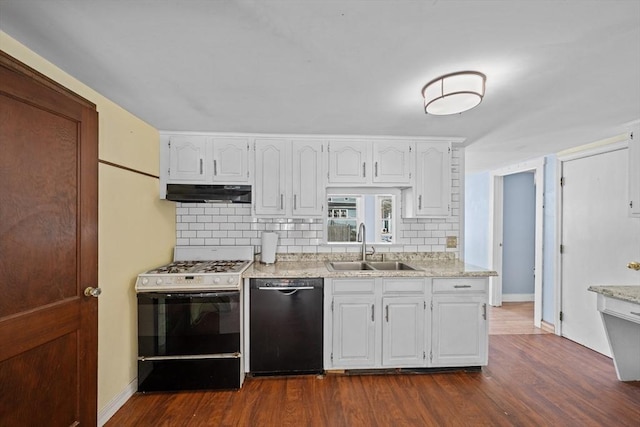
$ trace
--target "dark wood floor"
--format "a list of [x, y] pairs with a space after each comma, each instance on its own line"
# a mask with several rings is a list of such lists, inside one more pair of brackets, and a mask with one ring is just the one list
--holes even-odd
[[617, 380], [611, 359], [554, 334], [528, 335], [490, 335], [489, 365], [478, 372], [344, 376], [338, 375], [248, 379], [240, 391], [134, 395], [112, 418], [106, 426], [409, 426], [640, 426], [640, 382], [623, 383]]

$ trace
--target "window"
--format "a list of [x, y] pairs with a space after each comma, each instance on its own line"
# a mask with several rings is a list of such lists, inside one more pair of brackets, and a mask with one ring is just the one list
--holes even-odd
[[379, 244], [385, 243], [390, 244], [396, 242], [396, 194], [391, 194], [394, 190], [382, 189], [383, 193], [367, 189], [361, 189], [351, 192], [347, 192], [343, 189], [328, 189], [326, 227], [327, 231], [326, 235], [327, 243], [357, 243], [358, 230], [361, 223], [365, 224], [367, 242]]

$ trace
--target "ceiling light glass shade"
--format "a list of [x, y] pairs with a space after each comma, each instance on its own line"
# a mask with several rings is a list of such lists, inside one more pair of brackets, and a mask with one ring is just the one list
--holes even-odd
[[481, 73], [473, 71], [465, 71], [448, 74], [438, 77], [427, 84], [423, 87], [422, 92], [424, 99], [424, 103], [425, 113], [433, 115], [445, 115], [461, 113], [475, 107], [481, 102], [484, 95], [486, 76]]

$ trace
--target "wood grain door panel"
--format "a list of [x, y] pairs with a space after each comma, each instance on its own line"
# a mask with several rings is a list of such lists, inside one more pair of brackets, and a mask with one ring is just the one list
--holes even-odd
[[97, 287], [97, 114], [93, 105], [0, 51], [0, 296], [0, 425], [95, 425], [97, 421], [97, 300], [83, 295], [84, 287]]

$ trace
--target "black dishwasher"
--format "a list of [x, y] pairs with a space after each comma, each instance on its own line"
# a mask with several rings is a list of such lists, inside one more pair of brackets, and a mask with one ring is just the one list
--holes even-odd
[[255, 375], [284, 375], [315, 374], [323, 372], [323, 278], [305, 278], [301, 279], [250, 279], [250, 342], [249, 355], [250, 372]]

